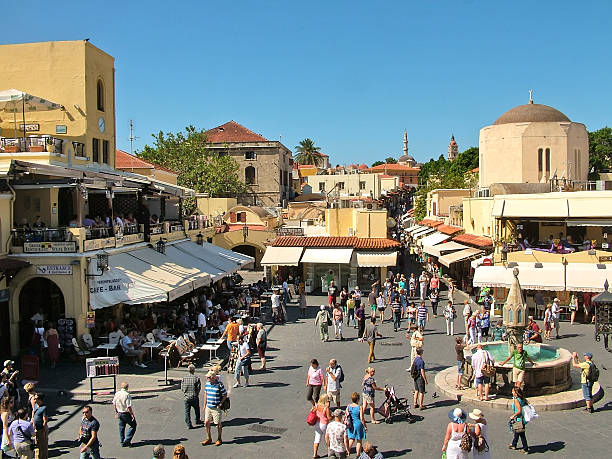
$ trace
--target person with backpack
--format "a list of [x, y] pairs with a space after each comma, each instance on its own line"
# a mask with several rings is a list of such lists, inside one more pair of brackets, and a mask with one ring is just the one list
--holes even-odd
[[425, 363], [422, 357], [423, 352], [423, 348], [418, 348], [416, 352], [417, 355], [413, 362], [410, 370], [411, 376], [414, 382], [414, 406], [415, 408], [419, 407], [421, 411], [424, 410], [423, 400], [425, 392], [425, 387], [428, 382], [425, 370]]
[[[471, 438], [469, 435], [468, 428], [465, 422], [466, 418], [466, 413], [460, 408], [456, 408], [447, 413], [450, 421], [447, 426], [444, 442], [442, 448], [442, 452], [446, 452], [446, 459], [468, 459], [468, 453], [471, 449]], [[466, 451], [467, 445], [465, 445], [464, 437], [469, 439], [469, 447]]]
[[344, 376], [343, 371], [340, 365], [338, 365], [336, 359], [330, 359], [329, 365], [326, 369], [326, 373], [324, 381], [324, 389], [328, 396], [330, 405], [335, 402], [337, 408], [340, 408], [340, 394], [341, 384], [344, 380]]
[[573, 367], [581, 369], [581, 383], [583, 395], [585, 399], [586, 405], [585, 412], [594, 413], [592, 394], [593, 385], [599, 378], [599, 370], [592, 361], [592, 353], [588, 352], [584, 353], [585, 362], [580, 362], [578, 356], [577, 352], [573, 352]]

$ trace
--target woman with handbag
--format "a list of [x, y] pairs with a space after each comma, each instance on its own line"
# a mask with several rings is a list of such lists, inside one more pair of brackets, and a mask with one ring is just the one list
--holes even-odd
[[366, 436], [367, 428], [365, 422], [363, 408], [359, 403], [360, 397], [359, 393], [353, 392], [351, 396], [351, 402], [347, 407], [346, 416], [350, 416], [350, 420], [345, 421], [345, 425], [348, 424], [347, 429], [347, 433], [349, 440], [349, 446], [348, 450], [349, 454], [352, 447], [355, 442], [357, 443], [356, 448], [356, 457], [360, 456], [362, 448], [362, 443]]
[[306, 399], [311, 402], [312, 406], [315, 407], [320, 395], [322, 386], [324, 381], [324, 377], [323, 372], [320, 367], [317, 359], [312, 359], [307, 374], [306, 383], [307, 391], [307, 395]]
[[313, 454], [313, 458], [319, 458], [318, 449], [322, 438], [324, 439], [327, 426], [331, 417], [331, 414], [329, 408], [329, 399], [327, 394], [322, 394], [319, 399], [315, 407], [312, 408], [316, 415], [317, 420], [314, 425], [315, 437], [314, 435]]
[[524, 454], [528, 454], [528, 445], [525, 430], [526, 424], [523, 415], [523, 407], [529, 404], [524, 397], [522, 390], [517, 387], [513, 387], [512, 391], [513, 397], [513, 414], [510, 418], [509, 424], [510, 424], [513, 434], [513, 438], [512, 443], [507, 447], [516, 451], [519, 437], [521, 439], [522, 447], [522, 451]]
[[451, 422], [447, 426], [444, 442], [441, 451], [446, 453], [446, 459], [468, 459], [468, 452], [462, 448], [462, 443], [464, 435], [467, 431], [467, 427], [465, 423], [466, 413], [460, 408], [456, 408], [448, 413], [448, 416]]
[[30, 422], [26, 420], [27, 416], [27, 411], [24, 409], [19, 409], [17, 413], [17, 417], [11, 424], [9, 428], [9, 433], [10, 441], [13, 445], [17, 454], [20, 459], [31, 459], [34, 457], [33, 450], [34, 446], [33, 442], [34, 432], [34, 427]]
[[472, 455], [473, 459], [491, 459], [491, 455], [488, 441], [487, 426], [487, 422], [481, 410], [475, 408], [468, 416], [476, 422], [473, 424], [468, 424], [469, 427], [474, 440], [473, 441]]

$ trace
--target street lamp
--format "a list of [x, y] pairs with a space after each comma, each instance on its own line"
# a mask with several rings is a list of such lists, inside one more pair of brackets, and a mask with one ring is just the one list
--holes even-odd
[[246, 221], [245, 220], [243, 227], [242, 232], [243, 230], [243, 242], [246, 242], [248, 235], [249, 231], [248, 226]]
[[204, 237], [203, 237], [202, 233], [198, 233], [196, 236], [196, 243], [201, 246], [203, 245], [203, 241]]
[[97, 254], [96, 256], [97, 264], [97, 269], [99, 272], [99, 274], [91, 274], [87, 273], [86, 276], [89, 277], [95, 277], [102, 276], [105, 271], [108, 270], [109, 265], [108, 264], [108, 255], [106, 252], [102, 251], [102, 252]]
[[595, 306], [594, 310], [595, 326], [595, 340], [600, 341], [603, 335], [605, 349], [612, 353], [612, 351], [609, 347], [609, 337], [612, 333], [612, 293], [608, 292], [609, 284], [607, 279], [605, 280], [603, 292], [593, 297], [592, 302]]

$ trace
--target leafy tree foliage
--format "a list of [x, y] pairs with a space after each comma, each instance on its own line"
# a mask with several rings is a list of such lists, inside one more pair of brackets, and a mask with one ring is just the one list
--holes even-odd
[[374, 161], [376, 162], [372, 163], [371, 167], [374, 167], [380, 165], [385, 164], [384, 162], [379, 160], [380, 161]]
[[[140, 151], [136, 153], [138, 157], [175, 171], [179, 174], [177, 181], [179, 185], [194, 189], [197, 192], [209, 193], [210, 196], [236, 195], [245, 191], [246, 187], [239, 177], [238, 172], [239, 166], [237, 162], [228, 155], [219, 155], [208, 150], [205, 131], [197, 129], [193, 126], [187, 126], [185, 132], [171, 133], [160, 132], [152, 135], [154, 141], [152, 146], [147, 145]], [[195, 200], [190, 200], [185, 203], [185, 211], [190, 212], [195, 210]]]
[[612, 128], [608, 127], [604, 127], [604, 128], [588, 133], [589, 137], [589, 179], [594, 180], [599, 178], [599, 172], [606, 171], [612, 169]]
[[299, 143], [295, 148], [296, 151], [295, 160], [298, 164], [305, 165], [314, 165], [320, 167], [323, 163], [323, 158], [320, 154], [320, 147], [316, 146], [315, 145], [314, 141], [309, 138], [306, 138]]
[[385, 160], [385, 163], [390, 164], [397, 164], [397, 160], [395, 158], [391, 157], [387, 157]]
[[420, 220], [426, 216], [427, 212], [426, 205], [427, 197], [427, 193], [435, 189], [466, 188], [472, 187], [474, 183], [475, 174], [465, 174], [478, 166], [479, 156], [479, 151], [478, 147], [471, 147], [459, 154], [453, 162], [449, 161], [441, 154], [437, 160], [432, 158], [426, 163], [422, 165], [419, 174], [419, 187], [415, 196], [415, 219]]

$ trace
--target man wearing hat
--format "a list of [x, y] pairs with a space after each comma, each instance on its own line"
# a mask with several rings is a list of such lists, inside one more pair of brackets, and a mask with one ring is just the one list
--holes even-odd
[[347, 458], [349, 450], [349, 443], [346, 428], [342, 421], [343, 413], [342, 409], [337, 409], [332, 412], [333, 421], [328, 424], [325, 435], [325, 438], [330, 458], [335, 458], [342, 459]]
[[320, 310], [317, 314], [315, 321], [315, 326], [319, 327], [320, 336], [321, 340], [327, 342], [329, 339], [329, 325], [328, 321], [330, 318], [328, 311], [326, 309], [325, 305], [321, 305]]
[[593, 380], [589, 380], [589, 372], [592, 366], [596, 365], [592, 361], [593, 354], [589, 352], [584, 353], [585, 362], [580, 362], [578, 356], [578, 352], [573, 352], [573, 367], [581, 369], [581, 383], [583, 395], [586, 403], [586, 407], [585, 411], [592, 413], [594, 412], [592, 396], [592, 390], [594, 382]]
[[219, 447], [222, 443], [222, 417], [221, 406], [227, 398], [227, 392], [222, 382], [218, 380], [217, 374], [213, 369], [207, 372], [207, 382], [205, 386], [204, 396], [205, 418], [206, 439], [200, 443], [204, 446], [208, 445], [212, 443], [211, 432], [211, 421], [217, 425], [218, 437], [215, 445]]

